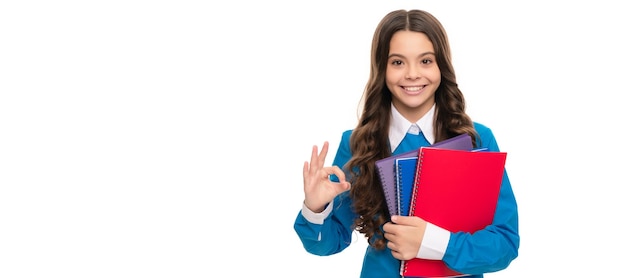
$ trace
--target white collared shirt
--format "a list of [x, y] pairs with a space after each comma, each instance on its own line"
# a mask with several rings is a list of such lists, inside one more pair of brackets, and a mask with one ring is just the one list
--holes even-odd
[[433, 105], [429, 111], [420, 119], [416, 123], [412, 123], [401, 115], [392, 103], [391, 106], [391, 119], [389, 131], [389, 140], [392, 153], [396, 149], [407, 133], [415, 134], [419, 134], [420, 131], [423, 132], [424, 136], [429, 143], [433, 144], [435, 138], [434, 137], [433, 121], [434, 117], [435, 105]]

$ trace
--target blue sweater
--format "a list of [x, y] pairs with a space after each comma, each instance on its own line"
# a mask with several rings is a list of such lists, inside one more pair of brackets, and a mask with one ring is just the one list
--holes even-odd
[[[505, 169], [493, 224], [473, 234], [462, 232], [452, 233], [444, 256], [443, 260], [450, 268], [462, 273], [475, 274], [469, 277], [483, 277], [483, 273], [495, 272], [506, 268], [518, 255], [519, 241], [517, 204]], [[301, 212], [296, 217], [294, 228], [304, 247], [309, 253], [322, 256], [332, 255], [342, 251], [351, 244], [353, 230], [351, 226], [358, 215], [351, 209], [352, 202], [347, 191], [335, 197], [333, 209], [322, 225], [311, 223], [304, 218]], [[388, 248], [380, 251], [368, 246], [364, 257], [360, 278], [400, 277], [400, 261], [394, 258]], [[352, 131], [348, 130], [343, 133], [333, 164], [342, 168], [351, 157], [349, 142]], [[500, 151], [491, 130], [482, 124], [473, 123], [480, 137], [479, 148], [486, 148], [490, 151]], [[399, 147], [393, 153], [398, 154], [415, 148], [415, 145], [429, 145], [422, 140], [414, 139], [413, 141], [403, 140]]]

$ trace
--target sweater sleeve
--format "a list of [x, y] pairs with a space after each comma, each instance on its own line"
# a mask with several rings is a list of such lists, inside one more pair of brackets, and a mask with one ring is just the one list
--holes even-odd
[[[353, 230], [352, 225], [356, 215], [351, 208], [352, 201], [349, 196], [349, 190], [336, 196], [327, 211], [323, 212], [327, 215], [322, 224], [318, 224], [308, 221], [303, 214], [303, 210], [300, 210], [295, 221], [294, 228], [306, 251], [312, 254], [323, 256], [335, 254], [342, 251], [351, 244]], [[351, 156], [349, 145], [350, 130], [343, 133], [333, 164], [342, 168]]]

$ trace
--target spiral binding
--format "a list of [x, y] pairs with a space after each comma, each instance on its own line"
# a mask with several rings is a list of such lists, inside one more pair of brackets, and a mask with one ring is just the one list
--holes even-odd
[[415, 180], [413, 184], [413, 189], [410, 208], [410, 212], [409, 216], [414, 214], [415, 206], [415, 200], [418, 193], [418, 191], [420, 180], [422, 165], [423, 158], [424, 154], [424, 152], [420, 149], [418, 157], [415, 176]]
[[403, 200], [403, 194], [402, 196], [403, 191], [401, 187], [402, 173], [402, 164], [398, 163], [397, 159], [396, 162], [396, 174], [395, 172], [396, 178], [396, 194], [397, 212], [400, 216], [401, 215], [402, 209], [401, 205], [402, 205], [401, 201]]
[[[392, 206], [393, 204], [393, 200], [394, 194], [388, 191], [388, 189], [386, 185], [387, 182], [385, 176], [380, 168], [376, 167], [377, 171], [380, 178], [381, 184], [385, 198], [390, 215], [393, 215], [394, 207]], [[396, 210], [397, 212], [397, 207]]]

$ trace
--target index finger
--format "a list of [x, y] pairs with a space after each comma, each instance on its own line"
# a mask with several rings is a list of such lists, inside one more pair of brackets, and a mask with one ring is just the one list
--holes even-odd
[[332, 172], [328, 175], [333, 174], [338, 178], [339, 182], [346, 182], [346, 176], [344, 171], [336, 165], [334, 165], [330, 168], [330, 172]]

